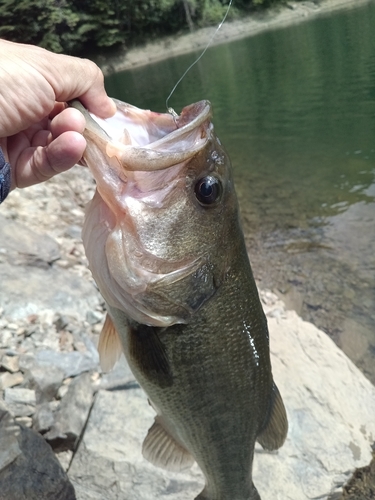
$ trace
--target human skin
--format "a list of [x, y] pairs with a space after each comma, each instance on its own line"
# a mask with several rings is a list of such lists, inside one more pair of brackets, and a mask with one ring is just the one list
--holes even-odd
[[82, 134], [85, 127], [85, 119], [77, 109], [66, 108], [65, 102], [78, 97], [86, 108], [102, 118], [108, 118], [115, 113], [115, 105], [105, 92], [103, 75], [100, 69], [90, 60], [53, 53], [39, 47], [0, 40], [0, 146], [12, 168], [11, 190], [17, 187], [22, 188], [44, 181], [61, 172], [70, 168], [80, 160], [86, 147], [86, 142]]

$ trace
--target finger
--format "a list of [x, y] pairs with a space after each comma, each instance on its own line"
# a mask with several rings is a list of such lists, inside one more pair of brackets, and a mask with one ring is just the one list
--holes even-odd
[[15, 171], [15, 180], [16, 186], [21, 188], [45, 181], [57, 174], [69, 169], [77, 163], [81, 158], [86, 146], [86, 142], [82, 135], [76, 132], [69, 131], [61, 134], [48, 145], [44, 147], [30, 148], [25, 149], [18, 159]]
[[48, 130], [43, 129], [36, 132], [32, 138], [31, 142], [31, 146], [34, 147], [42, 146], [43, 147], [47, 145], [53, 141], [52, 133]]
[[83, 133], [86, 124], [84, 116], [77, 109], [71, 108], [66, 108], [58, 114], [51, 120], [50, 127], [53, 137], [56, 137], [60, 135], [65, 132], [72, 131]]
[[58, 102], [56, 101], [54, 106], [52, 110], [49, 115], [49, 118], [52, 119], [57, 115], [63, 111], [65, 108], [66, 110], [66, 104], [62, 102]]
[[88, 110], [103, 118], [112, 117], [116, 110], [113, 100], [108, 97], [104, 88], [104, 77], [102, 72], [98, 66], [92, 61], [75, 57], [62, 55], [57, 56], [62, 60], [60, 65], [54, 65], [51, 72], [51, 66], [46, 60], [43, 71], [44, 76], [53, 88], [56, 97], [56, 101], [65, 102], [75, 98], [79, 98]]

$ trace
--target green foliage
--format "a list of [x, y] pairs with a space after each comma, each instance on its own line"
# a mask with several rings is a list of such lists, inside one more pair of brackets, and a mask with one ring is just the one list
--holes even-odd
[[[0, 36], [8, 39], [28, 43], [32, 43], [59, 52], [63, 50], [69, 50], [74, 48], [78, 39], [74, 34], [74, 29], [79, 21], [79, 17], [72, 12], [69, 7], [66, 0], [0, 0]], [[72, 33], [71, 37], [68, 33]]]
[[[0, 37], [14, 41], [35, 44], [56, 52], [79, 54], [88, 50], [95, 51], [112, 47], [129, 45], [154, 36], [176, 32], [183, 29], [220, 23], [225, 13], [229, 0], [29, 0], [0, 0]], [[247, 10], [263, 4], [268, 4], [273, 0], [234, 0], [235, 10]]]

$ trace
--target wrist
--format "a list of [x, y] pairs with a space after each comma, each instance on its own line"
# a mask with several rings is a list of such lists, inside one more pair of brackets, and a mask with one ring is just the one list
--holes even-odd
[[0, 205], [8, 195], [10, 191], [11, 185], [11, 167], [9, 163], [5, 159], [2, 149], [0, 147]]

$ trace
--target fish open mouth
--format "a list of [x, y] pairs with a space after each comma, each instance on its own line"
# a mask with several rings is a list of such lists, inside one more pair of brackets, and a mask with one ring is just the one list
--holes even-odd
[[165, 169], [189, 159], [205, 147], [207, 140], [207, 133], [211, 116], [211, 105], [209, 101], [203, 100], [185, 107], [177, 117], [169, 113], [158, 113], [147, 110], [142, 110], [134, 106], [114, 99], [118, 112], [110, 119], [101, 119], [88, 112], [78, 100], [70, 101], [69, 105], [81, 111], [86, 120], [86, 128], [84, 134], [87, 139], [94, 141], [101, 150], [107, 157], [116, 159], [119, 165], [126, 171], [153, 171]]

